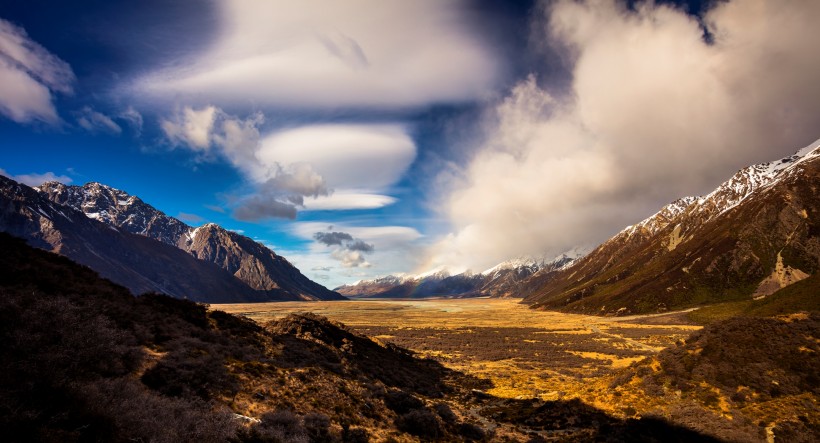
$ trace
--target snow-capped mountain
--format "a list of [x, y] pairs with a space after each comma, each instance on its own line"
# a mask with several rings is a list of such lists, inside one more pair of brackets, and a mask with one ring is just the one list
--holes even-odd
[[706, 196], [680, 198], [644, 220], [626, 228], [547, 282], [528, 281], [523, 284], [526, 301], [547, 308], [592, 313], [645, 312], [738, 298], [764, 296], [813, 272], [820, 266], [820, 229], [817, 225], [818, 200], [816, 190], [820, 183], [820, 139], [791, 156], [775, 161], [743, 168]]
[[254, 289], [269, 292], [278, 298], [310, 300], [338, 300], [344, 297], [310, 280], [285, 259], [258, 242], [212, 223], [195, 228], [163, 213], [140, 199], [125, 192], [99, 183], [89, 183], [82, 186], [68, 186], [58, 182], [48, 182], [35, 189], [54, 202], [70, 206], [83, 212], [88, 217], [133, 234], [141, 235], [178, 248], [198, 259], [213, 263], [224, 269]]
[[278, 299], [270, 294], [255, 290], [214, 264], [198, 260], [178, 248], [93, 220], [74, 208], [51, 201], [42, 193], [0, 175], [0, 231], [25, 239], [30, 245], [63, 255], [94, 270], [104, 277], [126, 287], [136, 294], [147, 292], [160, 292], [177, 297], [206, 302], [243, 302], [266, 301]]
[[343, 295], [357, 297], [395, 298], [460, 297], [490, 296], [495, 297], [518, 297], [516, 289], [520, 282], [539, 272], [550, 273], [563, 268], [584, 255], [584, 250], [579, 248], [550, 259], [525, 257], [505, 261], [481, 273], [463, 272], [452, 275], [444, 266], [424, 273], [413, 275], [392, 275], [370, 280], [364, 280], [351, 284], [334, 289]]

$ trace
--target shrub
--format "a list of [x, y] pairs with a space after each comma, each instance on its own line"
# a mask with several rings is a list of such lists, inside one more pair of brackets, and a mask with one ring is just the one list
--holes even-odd
[[422, 401], [410, 394], [403, 391], [390, 391], [385, 396], [384, 401], [386, 406], [390, 409], [399, 414], [403, 414], [415, 409], [422, 408], [424, 405]]
[[422, 438], [435, 439], [440, 437], [442, 433], [441, 425], [436, 415], [428, 409], [416, 409], [398, 417], [396, 421], [397, 428], [402, 431]]
[[458, 428], [458, 433], [464, 437], [468, 440], [474, 440], [479, 441], [485, 439], [485, 434], [484, 430], [480, 427], [474, 424], [470, 423], [461, 423]]
[[437, 413], [445, 423], [451, 424], [456, 423], [457, 417], [450, 407], [444, 403], [439, 403], [434, 406], [434, 408]]

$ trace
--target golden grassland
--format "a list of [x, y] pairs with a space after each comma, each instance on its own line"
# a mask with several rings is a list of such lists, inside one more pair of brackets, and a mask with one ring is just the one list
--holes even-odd
[[248, 317], [260, 323], [284, 317], [291, 313], [309, 311], [343, 323], [355, 330], [383, 342], [392, 342], [439, 361], [450, 368], [492, 381], [494, 387], [487, 393], [504, 398], [537, 398], [548, 400], [579, 398], [587, 403], [619, 415], [632, 415], [625, 410], [642, 409], [635, 399], [622, 396], [608, 388], [614, 371], [651, 356], [701, 328], [687, 321], [684, 313], [623, 317], [600, 317], [531, 310], [514, 299], [439, 299], [435, 300], [397, 300], [310, 302], [285, 302], [254, 304], [219, 304], [210, 308]]

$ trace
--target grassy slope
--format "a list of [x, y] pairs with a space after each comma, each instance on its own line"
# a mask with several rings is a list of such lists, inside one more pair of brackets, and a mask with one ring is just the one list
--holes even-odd
[[704, 307], [688, 314], [689, 319], [702, 324], [707, 324], [738, 316], [763, 317], [787, 314], [803, 311], [820, 311], [820, 273], [811, 276], [801, 281], [786, 287], [769, 296], [759, 300], [747, 300], [723, 303]]
[[765, 441], [767, 432], [773, 433], [777, 441], [818, 441], [820, 437], [820, 409], [818, 405], [820, 386], [817, 370], [820, 365], [820, 314], [794, 314], [781, 318], [735, 318], [709, 325], [683, 342], [655, 356], [632, 365], [617, 376], [610, 388], [626, 402], [642, 409], [641, 404], [656, 401], [663, 404], [658, 413], [698, 429], [716, 429], [718, 437], [731, 441]]

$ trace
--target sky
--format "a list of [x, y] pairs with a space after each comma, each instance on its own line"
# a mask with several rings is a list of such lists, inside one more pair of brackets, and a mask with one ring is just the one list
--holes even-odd
[[481, 271], [509, 258], [555, 256], [573, 248], [594, 246], [681, 196], [705, 194], [742, 167], [787, 156], [820, 137], [820, 26], [820, 2], [813, 0], [641, 1], [595, 0], [511, 1], [476, 0], [216, 1], [90, 1], [0, 0], [0, 173], [33, 186], [51, 179], [78, 186], [93, 180], [124, 190], [193, 226], [214, 222], [260, 241], [295, 264], [307, 276], [328, 287], [389, 274], [422, 272], [437, 269]]

